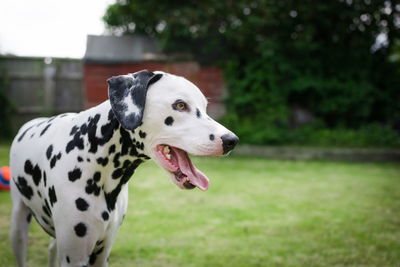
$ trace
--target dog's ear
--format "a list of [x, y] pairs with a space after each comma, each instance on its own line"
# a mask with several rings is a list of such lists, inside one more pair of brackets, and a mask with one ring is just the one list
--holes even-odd
[[109, 97], [112, 109], [118, 120], [125, 129], [132, 130], [141, 125], [144, 111], [148, 87], [153, 83], [159, 80], [162, 76], [162, 74], [155, 74], [147, 70], [143, 70], [138, 72], [126, 75], [115, 76], [107, 80]]

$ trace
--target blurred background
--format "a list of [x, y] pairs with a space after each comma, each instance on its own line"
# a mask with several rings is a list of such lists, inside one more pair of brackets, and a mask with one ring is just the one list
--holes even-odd
[[[400, 2], [392, 0], [333, 0], [329, 1], [261, 0], [146, 1], [132, 0], [56, 0], [21, 1], [1, 0], [0, 8], [0, 165], [7, 165], [9, 145], [18, 128], [29, 119], [72, 111], [77, 112], [107, 100], [106, 79], [111, 76], [135, 72], [143, 69], [164, 71], [183, 76], [195, 83], [209, 99], [208, 113], [240, 136], [240, 144], [232, 158], [214, 159], [194, 159], [212, 177], [218, 177], [208, 193], [171, 191], [172, 185], [165, 179], [151, 178], [160, 174], [155, 165], [148, 165], [141, 174], [145, 178], [129, 185], [137, 193], [131, 203], [143, 197], [142, 203], [131, 205], [123, 235], [113, 253], [116, 266], [256, 266], [398, 266], [400, 259], [400, 166]], [[45, 236], [40, 236], [36, 225], [33, 242], [40, 244], [30, 255], [32, 267], [45, 263]], [[8, 212], [11, 205], [6, 194], [0, 194], [0, 224], [7, 228]], [[6, 240], [6, 231], [0, 230], [0, 237], [4, 235], [0, 260], [6, 266], [13, 262]], [[197, 212], [182, 203], [201, 204]], [[133, 228], [142, 234], [126, 239]], [[167, 191], [165, 197], [157, 194], [160, 190]], [[178, 217], [180, 229], [174, 229]], [[185, 230], [187, 224], [195, 225]]]
[[341, 0], [317, 3], [313, 1], [176, 1], [100, 1], [70, 2], [43, 0], [36, 3], [6, 0], [0, 5], [5, 12], [1, 19], [0, 44], [0, 57], [2, 124], [0, 128], [2, 136], [12, 135], [25, 120], [43, 114], [50, 115], [66, 111], [78, 111], [104, 101], [107, 97], [105, 80], [110, 76], [145, 69], [166, 71], [187, 77], [200, 87], [210, 100], [209, 113], [225, 123], [240, 136], [242, 144], [374, 147], [400, 147], [400, 4], [395, 1]]

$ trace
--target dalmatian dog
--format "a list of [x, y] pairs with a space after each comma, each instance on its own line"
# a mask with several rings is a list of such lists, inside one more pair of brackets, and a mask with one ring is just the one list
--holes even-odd
[[113, 77], [108, 80], [109, 100], [88, 110], [78, 113], [68, 113], [49, 118], [39, 118], [26, 123], [20, 130], [13, 142], [10, 154], [10, 164], [12, 172], [11, 191], [13, 204], [10, 233], [13, 252], [18, 266], [25, 266], [28, 232], [28, 226], [33, 216], [41, 227], [53, 238], [49, 246], [49, 266], [107, 266], [109, 254], [118, 229], [127, 210], [128, 190], [127, 183], [139, 165], [151, 158], [168, 173], [173, 182], [182, 189], [191, 189], [196, 187], [206, 191], [210, 183], [208, 179], [191, 161], [188, 154], [203, 156], [215, 156], [227, 154], [233, 149], [238, 141], [238, 137], [208, 116], [206, 112], [207, 101], [199, 89], [185, 78], [162, 72], [152, 72], [145, 70], [131, 74]]

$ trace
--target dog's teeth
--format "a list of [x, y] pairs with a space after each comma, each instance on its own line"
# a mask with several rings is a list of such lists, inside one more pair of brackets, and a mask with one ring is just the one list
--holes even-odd
[[165, 155], [168, 160], [172, 159], [171, 158], [171, 155], [169, 154], [167, 154]]
[[164, 149], [163, 150], [165, 154], [169, 154], [170, 153], [170, 149], [169, 146], [164, 146]]

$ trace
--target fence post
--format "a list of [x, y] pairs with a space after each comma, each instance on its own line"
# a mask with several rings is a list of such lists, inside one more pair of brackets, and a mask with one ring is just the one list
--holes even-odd
[[51, 112], [54, 110], [55, 84], [56, 68], [54, 64], [51, 64], [52, 60], [46, 57], [45, 62], [45, 66], [43, 70], [44, 84], [44, 104], [45, 112]]

